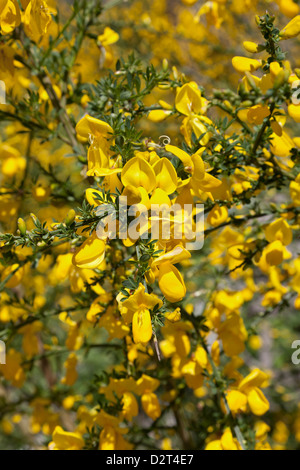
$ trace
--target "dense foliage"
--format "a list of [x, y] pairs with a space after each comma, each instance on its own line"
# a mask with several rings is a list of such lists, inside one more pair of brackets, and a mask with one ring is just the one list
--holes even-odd
[[[198, 1], [76, 0], [71, 3], [39, 0], [0, 0], [0, 78], [7, 100], [0, 105], [0, 346], [6, 350], [6, 363], [0, 364], [0, 447], [4, 449], [200, 449], [239, 450], [298, 449], [300, 441], [299, 376], [297, 361], [291, 359], [300, 334], [300, 265], [299, 250], [300, 216], [300, 137], [296, 136], [300, 115], [300, 66], [297, 50], [300, 27], [299, 5], [293, 0], [263, 1], [235, 0]], [[187, 226], [205, 238], [199, 246], [188, 238]], [[171, 229], [167, 237], [163, 231], [150, 232], [154, 226], [162, 228], [167, 221]], [[151, 207], [164, 204], [164, 211], [154, 214]], [[111, 224], [104, 234], [100, 231], [101, 222]], [[180, 208], [174, 214], [169, 208], [175, 204]], [[135, 225], [134, 215], [145, 216]], [[184, 228], [178, 238], [177, 227]]]

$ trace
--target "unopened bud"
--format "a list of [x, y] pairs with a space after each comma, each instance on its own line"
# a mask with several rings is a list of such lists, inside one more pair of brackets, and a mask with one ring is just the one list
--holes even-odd
[[176, 67], [174, 65], [172, 68], [174, 78], [176, 81], [179, 77], [179, 75]]
[[166, 71], [168, 70], [169, 66], [168, 60], [167, 59], [163, 59], [162, 65], [163, 71], [167, 72]]
[[170, 83], [166, 82], [161, 82], [159, 83], [158, 84], [158, 88], [165, 90], [166, 89], [170, 89], [171, 86]]
[[30, 216], [34, 224], [36, 225], [38, 224], [38, 220], [34, 213], [30, 213]]
[[227, 109], [231, 111], [233, 111], [233, 107], [229, 101], [227, 100], [225, 100], [224, 103]]
[[243, 107], [247, 108], [252, 106], [252, 101], [248, 100], [244, 100], [246, 101], [241, 102], [241, 107]]
[[254, 42], [248, 41], [244, 41], [243, 44], [243, 46], [247, 52], [254, 53], [260, 52], [259, 51], [259, 45]]
[[74, 209], [71, 209], [68, 213], [66, 219], [65, 218], [65, 223], [68, 227], [69, 226], [74, 222], [76, 213], [75, 213]]
[[25, 219], [19, 218], [17, 222], [17, 225], [21, 235], [24, 236], [26, 235], [26, 230], [27, 230], [25, 221], [23, 220]]

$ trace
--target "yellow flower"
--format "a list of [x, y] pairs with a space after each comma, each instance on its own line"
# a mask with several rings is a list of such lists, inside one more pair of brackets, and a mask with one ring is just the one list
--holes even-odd
[[222, 12], [223, 14], [223, 9], [219, 2], [221, 0], [217, 0], [215, 1], [208, 1], [203, 4], [195, 17], [194, 21], [197, 23], [199, 22], [202, 15], [205, 15], [208, 26], [213, 26], [219, 29], [223, 21]]
[[190, 327], [187, 323], [179, 322], [178, 323], [166, 324], [162, 331], [165, 338], [160, 344], [162, 352], [165, 357], [170, 357], [175, 355], [181, 358], [185, 358], [189, 355], [191, 348], [189, 337], [187, 333]]
[[79, 433], [71, 432], [64, 431], [61, 426], [56, 426], [53, 433], [52, 437], [53, 441], [49, 445], [49, 449], [54, 450], [81, 450], [84, 445], [84, 441], [82, 437]]
[[98, 36], [98, 40], [101, 44], [103, 47], [111, 45], [115, 43], [119, 40], [119, 34], [115, 31], [113, 30], [109, 27], [105, 27], [104, 32], [103, 34]]
[[235, 356], [239, 354], [244, 351], [245, 347], [245, 341], [247, 340], [248, 336], [247, 332], [244, 325], [243, 321], [239, 314], [233, 312], [221, 325], [218, 331], [220, 338], [222, 341], [225, 354], [230, 357]]
[[20, 24], [21, 20], [21, 16], [20, 11], [17, 0], [0, 0], [0, 26], [2, 34], [7, 34], [13, 31]]
[[300, 33], [300, 15], [297, 15], [281, 30], [280, 35], [281, 39], [287, 39], [295, 37]]
[[[88, 176], [96, 176], [101, 177], [119, 173], [123, 170], [117, 167], [117, 162], [113, 162], [109, 157], [109, 152], [106, 145], [101, 145], [99, 141], [94, 141], [92, 145], [88, 148], [88, 170], [86, 174]], [[106, 144], [106, 142], [103, 143]]]
[[113, 134], [113, 130], [109, 124], [105, 122], [95, 118], [89, 115], [86, 115], [77, 123], [76, 128], [77, 135], [82, 139], [88, 140], [93, 137], [97, 139], [100, 139], [104, 137], [108, 138], [109, 136]]
[[269, 409], [269, 403], [262, 391], [258, 388], [256, 387], [252, 389], [248, 393], [247, 397], [249, 406], [253, 414], [260, 416], [266, 413]]
[[76, 382], [78, 375], [77, 370], [76, 372], [77, 361], [78, 363], [77, 357], [75, 353], [71, 353], [68, 357], [66, 361], [64, 362], [64, 366], [66, 369], [66, 375], [61, 379], [61, 383], [68, 386], [72, 386]]
[[155, 420], [161, 415], [161, 411], [160, 404], [157, 397], [153, 392], [158, 388], [160, 384], [158, 380], [147, 375], [143, 374], [140, 379], [136, 382], [137, 387], [137, 391], [141, 396], [141, 401], [143, 409], [148, 416], [152, 419]]
[[300, 121], [300, 105], [289, 104], [291, 105], [288, 106], [288, 112], [289, 114], [295, 122], [299, 123]]
[[175, 311], [169, 312], [168, 311], [165, 315], [165, 318], [172, 323], [173, 323], [177, 322], [181, 320], [181, 312], [179, 307], [174, 310]]
[[15, 52], [13, 48], [5, 44], [0, 46], [0, 71], [3, 75], [7, 74], [10, 76], [14, 75], [15, 69], [14, 62], [14, 58]]
[[294, 182], [293, 180], [290, 184], [290, 194], [294, 204], [298, 206], [300, 205], [300, 173], [296, 178]]
[[11, 382], [13, 386], [18, 388], [22, 387], [26, 377], [24, 371], [22, 367], [22, 355], [14, 349], [10, 349], [6, 354], [6, 364], [0, 364], [0, 373], [2, 373], [5, 379]]
[[160, 404], [157, 397], [154, 393], [150, 392], [149, 392], [142, 394], [141, 401], [143, 409], [148, 416], [152, 419], [155, 420], [160, 417], [161, 413], [161, 411]]
[[205, 450], [214, 450], [212, 451], [219, 450], [241, 450], [240, 444], [238, 442], [236, 438], [233, 438], [230, 428], [226, 428], [220, 440], [213, 440], [208, 443], [205, 448]]
[[293, 2], [295, 1], [292, 0], [279, 0], [279, 7], [281, 12], [285, 15], [291, 18], [295, 17], [299, 12], [299, 5]]
[[[149, 310], [154, 308], [157, 304], [160, 308], [162, 305], [162, 301], [155, 295], [146, 293], [144, 284], [140, 284], [137, 290], [127, 299], [122, 304], [122, 309], [126, 309], [127, 321], [131, 316], [132, 320], [132, 326], [133, 338], [135, 343], [141, 343], [145, 344], [149, 342], [152, 336], [152, 328], [150, 312]], [[121, 310], [122, 316], [125, 312]]]
[[158, 268], [159, 287], [166, 298], [169, 302], [177, 302], [183, 299], [186, 293], [186, 287], [182, 276], [178, 269], [173, 265], [191, 257], [190, 253], [181, 245], [178, 245], [170, 251], [160, 256], [153, 261], [152, 266], [154, 268]]
[[178, 269], [170, 263], [166, 261], [160, 265], [159, 270], [159, 286], [166, 299], [170, 302], [174, 303], [179, 301], [183, 299], [186, 294], [186, 287], [182, 276]]
[[167, 152], [171, 153], [178, 157], [182, 162], [184, 166], [185, 171], [191, 174], [191, 182], [192, 186], [203, 191], [209, 191], [221, 185], [223, 183], [216, 178], [205, 171], [205, 166], [203, 161], [201, 157], [202, 150], [198, 151], [198, 152], [191, 156], [184, 151], [176, 147], [168, 144], [165, 148]]
[[130, 332], [130, 328], [124, 324], [124, 321], [115, 315], [114, 307], [110, 306], [106, 309], [106, 312], [100, 317], [98, 325], [106, 329], [109, 335], [107, 340], [110, 341], [116, 338], [121, 339], [128, 335]]
[[206, 134], [201, 138], [201, 145], [206, 145], [210, 139], [210, 135], [207, 131], [206, 124], [210, 125], [213, 123], [206, 116], [202, 116], [206, 111], [208, 105], [208, 101], [202, 97], [199, 88], [195, 82], [190, 82], [177, 89], [175, 104], [177, 111], [186, 116], [181, 127], [181, 131], [190, 146], [191, 135], [193, 131], [198, 139], [202, 134]]
[[156, 180], [154, 171], [150, 164], [143, 158], [138, 156], [129, 160], [125, 165], [123, 169], [121, 174], [121, 178], [122, 182], [125, 187], [129, 185], [137, 188], [142, 187], [149, 193], [155, 188], [156, 184]]
[[37, 354], [38, 354], [39, 350], [38, 339], [36, 335], [36, 333], [37, 333], [42, 329], [43, 325], [40, 321], [35, 321], [27, 325], [24, 326], [18, 331], [25, 336], [23, 336], [22, 346], [25, 354], [27, 358], [30, 358]]
[[237, 390], [232, 390], [228, 391], [226, 397], [229, 408], [234, 413], [247, 412], [247, 405], [248, 405], [252, 413], [258, 416], [265, 414], [269, 408], [269, 403], [260, 388], [262, 386], [266, 383], [267, 375], [258, 369], [254, 369], [250, 374], [240, 381]]
[[103, 261], [105, 257], [105, 241], [99, 239], [96, 232], [94, 232], [76, 251], [73, 256], [72, 262], [76, 266], [80, 268], [90, 269], [94, 269], [98, 267]]
[[122, 411], [122, 415], [126, 420], [131, 421], [132, 421], [133, 417], [137, 416], [138, 414], [138, 404], [136, 399], [134, 395], [130, 392], [124, 392], [122, 395], [122, 404], [123, 406]]
[[268, 378], [266, 374], [259, 369], [256, 368], [241, 381], [238, 387], [239, 391], [247, 395], [248, 403], [251, 410], [255, 415], [260, 416], [264, 414], [268, 411], [269, 407], [269, 403], [268, 401], [259, 387], [263, 386], [266, 382]]
[[151, 339], [152, 335], [152, 330], [151, 317], [148, 309], [146, 308], [139, 308], [137, 312], [133, 315], [132, 324], [133, 338], [135, 343], [141, 343], [146, 344]]
[[281, 157], [289, 157], [290, 155], [291, 149], [295, 147], [295, 145], [293, 141], [285, 131], [283, 131], [281, 136], [277, 135], [278, 134], [273, 133], [270, 138], [271, 142], [271, 150], [276, 156]]
[[161, 109], [163, 110], [151, 110], [148, 115], [148, 119], [151, 121], [156, 123], [164, 121], [172, 112], [173, 111]]
[[23, 17], [23, 22], [25, 31], [28, 36], [35, 41], [38, 41], [47, 31], [50, 24], [52, 20], [50, 12], [46, 2], [43, 0], [30, 0], [25, 10]]
[[177, 175], [174, 167], [171, 163], [167, 158], [163, 157], [156, 162], [153, 166], [153, 169], [155, 173], [156, 179], [156, 184], [157, 188], [162, 189], [167, 195], [172, 194], [176, 190], [177, 186]]
[[181, 0], [182, 2], [183, 3], [188, 6], [190, 6], [196, 3], [198, 0]]
[[275, 241], [279, 241], [281, 242], [285, 245], [289, 245], [292, 241], [293, 237], [292, 231], [289, 225], [286, 221], [285, 219], [281, 218], [274, 221], [266, 227], [265, 232], [266, 238], [270, 243]]
[[264, 440], [266, 438], [267, 434], [270, 430], [270, 426], [269, 426], [265, 423], [262, 421], [257, 421], [255, 424], [254, 428], [255, 430], [255, 435], [256, 439], [260, 440]]
[[252, 72], [256, 70], [261, 66], [261, 62], [260, 60], [252, 59], [245, 57], [237, 56], [232, 59], [232, 64], [236, 71], [240, 72], [239, 73]]
[[113, 130], [110, 125], [105, 122], [87, 115], [80, 120], [76, 126], [76, 130], [78, 138], [83, 141], [89, 140], [90, 144], [91, 144], [88, 150], [88, 167], [87, 176], [109, 176], [121, 172], [121, 169], [117, 167], [117, 163], [111, 160], [111, 156], [109, 139], [112, 138]]
[[262, 254], [262, 258], [265, 258], [266, 262], [269, 266], [276, 266], [282, 263], [282, 262], [284, 258], [284, 248], [282, 242], [278, 240], [276, 240], [265, 247]]
[[252, 124], [259, 125], [263, 123], [264, 119], [270, 115], [270, 112], [268, 106], [257, 105], [250, 108], [247, 114], [247, 118], [248, 122]]
[[20, 265], [16, 263], [14, 263], [3, 270], [1, 274], [1, 283], [5, 280], [7, 280], [5, 284], [6, 288], [13, 288], [20, 284], [24, 275], [25, 266], [20, 266]]
[[0, 221], [10, 223], [8, 222], [13, 221], [17, 213], [19, 205], [20, 204], [19, 199], [12, 195], [4, 194], [8, 191], [4, 188], [0, 188]]
[[208, 101], [200, 95], [201, 93], [196, 82], [190, 82], [177, 89], [176, 92], [175, 106], [178, 111], [186, 116], [190, 116], [193, 114], [204, 114], [207, 108]]
[[99, 450], [126, 450], [131, 448], [130, 444], [123, 438], [122, 434], [126, 434], [127, 430], [126, 428], [119, 428], [119, 418], [111, 415], [102, 410], [96, 415], [95, 422], [103, 428], [100, 434], [99, 446]]
[[237, 390], [232, 390], [227, 393], [226, 397], [228, 405], [230, 409], [233, 413], [236, 413], [245, 412], [247, 408], [247, 396], [243, 393]]
[[117, 448], [117, 434], [113, 426], [107, 426], [105, 427], [104, 427], [100, 434], [100, 438], [99, 447], [100, 450], [116, 450]]
[[291, 243], [293, 238], [292, 231], [285, 219], [281, 218], [276, 220], [270, 224], [266, 227], [265, 232], [266, 238], [269, 243], [264, 249], [260, 260], [259, 265], [261, 269], [266, 271], [268, 266], [275, 266], [281, 264], [284, 259], [289, 259], [291, 255], [285, 246]]
[[255, 43], [250, 41], [244, 41], [243, 44], [243, 46], [247, 52], [254, 53], [258, 52], [259, 51], [259, 47], [258, 44]]
[[211, 211], [209, 213], [207, 217], [207, 222], [214, 227], [220, 225], [226, 221], [228, 217], [228, 211], [226, 207], [227, 206], [223, 206], [215, 205]]

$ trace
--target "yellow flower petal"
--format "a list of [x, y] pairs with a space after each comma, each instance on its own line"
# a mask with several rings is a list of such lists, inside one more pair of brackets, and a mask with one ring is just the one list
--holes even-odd
[[98, 267], [102, 262], [105, 256], [105, 242], [97, 237], [97, 234], [94, 234], [88, 238], [76, 251], [74, 255], [72, 260], [74, 265], [80, 268], [94, 269]]

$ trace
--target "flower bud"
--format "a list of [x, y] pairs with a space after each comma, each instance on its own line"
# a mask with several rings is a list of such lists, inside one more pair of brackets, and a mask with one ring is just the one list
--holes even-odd
[[174, 65], [172, 68], [174, 78], [176, 81], [179, 77], [179, 75], [176, 67]]
[[68, 227], [69, 226], [73, 223], [75, 219], [75, 214], [76, 216], [74, 209], [71, 209], [68, 213], [66, 219], [65, 218], [65, 223]]
[[34, 213], [30, 213], [30, 216], [34, 224], [36, 225], [38, 224], [38, 220]]
[[163, 90], [170, 89], [171, 87], [170, 83], [166, 82], [161, 82], [159, 83], [158, 84], [158, 88], [163, 89]]
[[227, 109], [231, 111], [233, 111], [233, 107], [229, 101], [227, 100], [225, 100], [224, 103]]
[[243, 44], [243, 46], [247, 52], [254, 53], [260, 52], [259, 51], [259, 45], [253, 42], [249, 41], [244, 41]]
[[21, 235], [24, 236], [26, 235], [26, 224], [24, 220], [25, 219], [19, 218], [17, 222], [17, 225]]
[[244, 100], [246, 101], [241, 102], [241, 107], [243, 107], [247, 108], [252, 106], [253, 105], [252, 101], [248, 100]]

